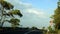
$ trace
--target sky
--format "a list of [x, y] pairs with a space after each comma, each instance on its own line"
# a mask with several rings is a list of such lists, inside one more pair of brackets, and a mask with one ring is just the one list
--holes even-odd
[[[33, 26], [38, 28], [42, 28], [42, 27], [48, 27], [50, 23], [49, 23], [50, 22], [50, 16], [54, 14], [54, 11], [57, 8], [57, 2], [58, 2], [58, 0], [5, 0], [7, 1], [14, 5], [14, 9], [19, 9], [23, 15], [23, 17], [19, 19], [21, 20], [20, 25], [22, 25], [22, 27], [33, 27]], [[10, 26], [9, 23], [5, 23], [4, 26], [7, 26], [7, 27]], [[8, 25], [8, 26], [7, 25]]]

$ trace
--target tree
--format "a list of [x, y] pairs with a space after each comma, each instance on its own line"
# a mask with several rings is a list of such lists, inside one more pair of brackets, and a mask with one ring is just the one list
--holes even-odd
[[[14, 15], [17, 15], [19, 16], [22, 17], [23, 15], [21, 14], [21, 11], [17, 9], [15, 10], [13, 8], [15, 7], [10, 3], [3, 0], [0, 0], [0, 17], [1, 19], [0, 19], [0, 27], [3, 27], [3, 25], [5, 22], [8, 22], [11, 23], [13, 27], [14, 26], [15, 27], [19, 25], [20, 20], [16, 18], [16, 19]], [[8, 12], [7, 10], [9, 10]], [[7, 17], [9, 17], [7, 18]], [[10, 18], [10, 19], [9, 18]], [[8, 19], [9, 19], [9, 20]]]
[[37, 30], [38, 28], [33, 26], [31, 29], [33, 30]]
[[49, 32], [53, 32], [53, 31], [50, 25], [48, 28]]
[[42, 30], [45, 30], [45, 27], [42, 27]]
[[53, 17], [55, 25], [56, 30], [57, 29], [60, 29], [60, 0], [59, 0], [57, 9], [55, 11]]

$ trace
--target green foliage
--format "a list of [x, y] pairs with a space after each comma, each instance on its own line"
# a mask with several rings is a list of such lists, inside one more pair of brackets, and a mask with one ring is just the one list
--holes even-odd
[[53, 31], [50, 25], [48, 28], [50, 33], [51, 32]]
[[37, 27], [33, 27], [30, 29], [34, 30], [39, 29]]
[[20, 20], [18, 19], [16, 19], [12, 18], [12, 20], [11, 18], [9, 22], [15, 25], [19, 25]]
[[1, 5], [6, 9], [8, 10], [13, 9], [13, 5], [8, 2], [4, 1], [0, 1]]
[[17, 15], [21, 17], [23, 16], [20, 11], [21, 10], [16, 10], [18, 9], [14, 10], [11, 10], [7, 13], [3, 14], [5, 15], [15, 17], [12, 15]]
[[54, 21], [55, 24], [55, 28], [58, 29], [60, 25], [60, 7], [58, 5], [58, 8], [54, 11], [54, 15], [53, 15], [50, 17], [54, 19], [53, 23]]
[[54, 18], [55, 28], [59, 29], [58, 28], [59, 24], [60, 26], [60, 8], [59, 7], [55, 10], [54, 14]]
[[55, 9], [53, 17], [54, 21], [53, 21], [55, 24], [55, 29], [56, 29], [60, 28], [60, 1], [58, 1], [58, 5], [56, 11]]
[[[3, 0], [0, 0], [0, 3], [2, 5], [3, 8], [2, 8], [3, 10], [0, 11], [3, 14], [1, 15], [1, 20], [0, 20], [1, 23], [0, 24], [2, 23], [2, 26], [0, 25], [2, 27], [4, 23], [6, 21], [12, 24], [13, 27], [14, 26], [14, 27], [20, 25], [19, 23], [20, 22], [20, 19], [17, 19], [17, 18], [16, 19], [14, 15], [17, 15], [21, 17], [24, 16], [21, 14], [20, 10], [17, 9], [15, 10], [13, 9], [14, 7], [12, 4]], [[5, 19], [8, 15], [11, 19], [9, 21], [8, 19]], [[9, 10], [8, 12], [6, 11], [4, 9]], [[10, 9], [12, 9], [11, 11]], [[13, 16], [11, 17], [11, 16]], [[1, 21], [2, 21], [2, 22]]]
[[42, 27], [42, 30], [45, 30], [45, 27]]
[[50, 18], [54, 19], [54, 15], [53, 14]]
[[13, 15], [17, 15], [21, 17], [23, 16], [20, 11], [21, 10], [10, 10], [12, 11], [8, 12], [8, 14]]

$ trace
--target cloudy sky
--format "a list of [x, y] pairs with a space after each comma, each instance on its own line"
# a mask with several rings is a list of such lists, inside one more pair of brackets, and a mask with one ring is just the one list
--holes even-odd
[[[22, 27], [30, 27], [34, 26], [40, 28], [49, 26], [50, 16], [54, 13], [54, 9], [55, 10], [57, 6], [57, 1], [59, 0], [5, 0], [7, 1], [14, 5], [14, 9], [20, 9], [22, 14], [23, 14], [23, 17], [19, 19], [21, 19], [20, 25], [21, 23]], [[6, 26], [7, 26], [7, 24], [3, 25]], [[9, 25], [9, 24], [8, 23], [8, 25]]]

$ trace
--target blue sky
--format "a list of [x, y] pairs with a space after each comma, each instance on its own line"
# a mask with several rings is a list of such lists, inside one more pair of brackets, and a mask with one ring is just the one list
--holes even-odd
[[[54, 11], [57, 7], [57, 1], [59, 0], [5, 0], [13, 4], [14, 5], [14, 9], [20, 9], [23, 15], [23, 17], [19, 19], [21, 19], [20, 25], [21, 23], [22, 27], [33, 27], [34, 26], [40, 28], [44, 27], [48, 27], [49, 25], [50, 17], [54, 12]], [[7, 23], [4, 25], [7, 26]], [[9, 24], [9, 26], [10, 26], [10, 25]]]

